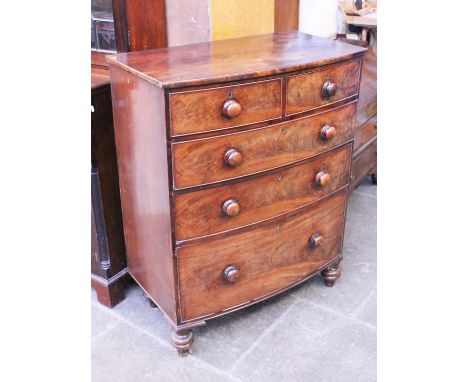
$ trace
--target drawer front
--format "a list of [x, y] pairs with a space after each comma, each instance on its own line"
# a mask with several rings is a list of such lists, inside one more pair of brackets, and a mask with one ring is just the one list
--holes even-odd
[[360, 71], [360, 60], [355, 60], [336, 66], [331, 66], [309, 73], [291, 76], [286, 79], [286, 114], [292, 114], [305, 111], [326, 105], [343, 99], [358, 94]]
[[283, 214], [317, 201], [347, 185], [349, 177], [351, 154], [351, 144], [342, 148], [329, 152], [302, 164], [255, 178], [227, 185], [181, 194], [175, 196], [176, 237], [179, 241], [229, 230], [261, 221]]
[[177, 136], [216, 130], [258, 122], [281, 117], [282, 113], [281, 106], [281, 80], [277, 79], [249, 84], [238, 85], [178, 93], [173, 93], [169, 95], [171, 132], [173, 136]]
[[371, 141], [377, 134], [377, 121], [376, 117], [374, 117], [366, 123], [356, 128], [355, 134], [354, 147], [354, 152], [356, 152], [367, 143]]
[[[278, 167], [308, 158], [347, 142], [353, 138], [356, 103], [348, 105], [314, 116], [299, 119], [253, 130], [173, 144], [172, 144], [174, 188], [183, 188], [216, 182], [239, 177]], [[330, 135], [327, 140], [322, 134], [323, 130], [333, 126], [335, 133], [334, 138]]]
[[[279, 221], [271, 223], [244, 233], [215, 240], [202, 244], [184, 247], [177, 249], [181, 308], [182, 317], [184, 321], [211, 314], [215, 314], [230, 308], [256, 299], [279, 290], [297, 282], [314, 272], [340, 254], [347, 192], [343, 191], [307, 210]], [[315, 247], [310, 244], [310, 238], [317, 233], [322, 237], [321, 246]]]
[[351, 178], [350, 182], [353, 188], [364, 176], [369, 175], [370, 172], [376, 168], [377, 164], [377, 139], [374, 139], [372, 143], [367, 147], [364, 150], [361, 154], [353, 159], [352, 165]]

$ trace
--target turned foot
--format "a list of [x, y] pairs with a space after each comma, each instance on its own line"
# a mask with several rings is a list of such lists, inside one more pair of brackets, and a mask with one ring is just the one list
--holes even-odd
[[191, 348], [194, 341], [194, 337], [192, 329], [183, 329], [185, 330], [173, 331], [172, 334], [172, 343], [178, 351], [179, 356], [187, 356], [191, 352]]
[[144, 294], [144, 295], [147, 300], [149, 304], [152, 308], [157, 308], [157, 306], [151, 298], [145, 293]]
[[324, 283], [327, 287], [331, 287], [333, 286], [335, 282], [341, 275], [340, 260], [335, 263], [332, 264], [323, 270], [322, 270], [321, 274], [324, 279]]
[[377, 185], [377, 174], [371, 174], [371, 176], [372, 184]]

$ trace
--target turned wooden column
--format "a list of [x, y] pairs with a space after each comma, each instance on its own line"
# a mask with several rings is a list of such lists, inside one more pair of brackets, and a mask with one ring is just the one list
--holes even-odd
[[172, 333], [172, 343], [177, 350], [179, 355], [183, 357], [188, 355], [191, 351], [192, 345], [194, 341], [194, 335], [192, 329], [184, 329], [182, 330], [174, 330]]

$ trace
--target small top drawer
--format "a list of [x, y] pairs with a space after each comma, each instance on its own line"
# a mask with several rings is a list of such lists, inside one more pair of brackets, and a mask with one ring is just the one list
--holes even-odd
[[177, 136], [216, 130], [259, 122], [281, 117], [281, 79], [270, 80], [252, 83], [176, 93], [169, 94], [171, 136]]
[[174, 188], [179, 189], [217, 182], [280, 167], [286, 164], [293, 163], [313, 156], [345, 143], [353, 138], [356, 102], [320, 114], [247, 131], [194, 140], [172, 144], [172, 149]]
[[360, 71], [360, 60], [354, 60], [338, 65], [327, 66], [323, 69], [303, 74], [293, 75], [287, 78], [286, 89], [286, 114], [293, 114], [323, 106], [340, 100], [358, 94]]

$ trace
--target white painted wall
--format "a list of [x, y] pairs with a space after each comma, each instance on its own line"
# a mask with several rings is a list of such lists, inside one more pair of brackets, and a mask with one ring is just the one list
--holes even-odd
[[327, 38], [332, 38], [336, 36], [337, 30], [337, 20], [338, 0], [300, 0], [299, 21], [299, 30], [306, 33]]

